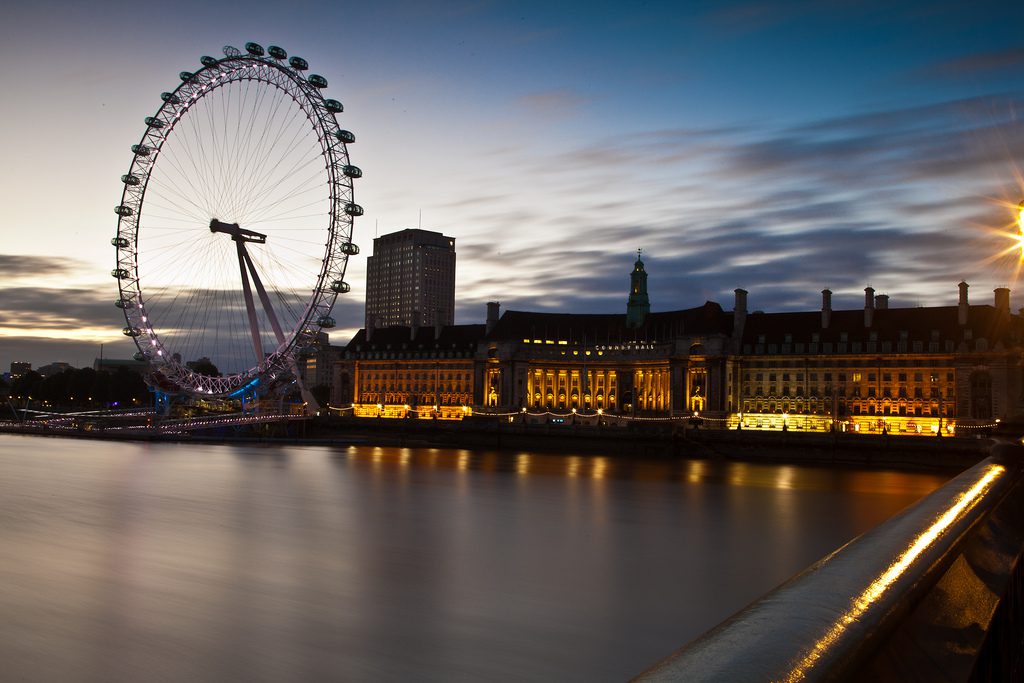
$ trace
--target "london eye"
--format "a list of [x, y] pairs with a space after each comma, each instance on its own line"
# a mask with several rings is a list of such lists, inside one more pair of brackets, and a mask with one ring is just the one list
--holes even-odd
[[278, 47], [247, 43], [244, 51], [225, 46], [222, 58], [203, 56], [198, 71], [181, 71], [178, 86], [162, 94], [156, 113], [144, 119], [145, 131], [133, 151], [117, 213], [116, 266], [112, 271], [120, 292], [115, 304], [125, 315], [124, 333], [137, 345], [136, 359], [149, 361], [149, 383], [166, 394], [211, 397], [237, 396], [296, 377], [296, 358], [315, 346], [321, 332], [336, 326], [331, 314], [337, 296], [351, 290], [344, 279], [348, 258], [359, 251], [352, 239], [353, 219], [364, 212], [354, 200], [353, 181], [363, 173], [349, 161], [348, 147], [356, 137], [337, 123], [343, 104], [322, 94], [328, 84], [323, 76], [308, 73], [308, 62]]

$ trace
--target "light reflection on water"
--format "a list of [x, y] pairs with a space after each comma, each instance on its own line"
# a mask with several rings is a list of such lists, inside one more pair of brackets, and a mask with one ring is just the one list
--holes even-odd
[[636, 673], [824, 555], [941, 484], [943, 476], [703, 461], [641, 460], [446, 449], [117, 443], [0, 436], [0, 661], [8, 678], [27, 680], [563, 680], [621, 680]]

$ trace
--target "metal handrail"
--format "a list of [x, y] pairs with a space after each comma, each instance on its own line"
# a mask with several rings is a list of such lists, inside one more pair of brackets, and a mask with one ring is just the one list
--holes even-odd
[[996, 445], [991, 456], [915, 504], [821, 560], [705, 634], [637, 676], [636, 681], [809, 681], [840, 678], [852, 672], [919, 599], [940, 577], [971, 530], [995, 508], [1021, 476], [1020, 446]]

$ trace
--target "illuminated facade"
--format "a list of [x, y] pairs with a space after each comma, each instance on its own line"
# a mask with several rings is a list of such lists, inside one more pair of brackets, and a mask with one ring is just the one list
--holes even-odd
[[483, 407], [534, 411], [604, 413], [646, 417], [665, 417], [691, 410], [724, 409], [727, 390], [724, 381], [732, 317], [710, 301], [700, 308], [646, 314], [641, 327], [630, 327], [628, 315], [572, 315], [507, 311], [486, 339], [486, 390]]
[[453, 238], [435, 232], [418, 229], [407, 229], [374, 238], [373, 253], [367, 260], [366, 314], [365, 328], [410, 327], [424, 325], [452, 325], [454, 321], [455, 297], [455, 273], [456, 257]]
[[1009, 290], [997, 288], [993, 305], [968, 305], [966, 283], [961, 283], [959, 305], [945, 307], [889, 309], [888, 298], [866, 288], [864, 309], [832, 311], [830, 290], [823, 291], [821, 312], [750, 314], [738, 334], [738, 352], [730, 360], [731, 389], [729, 403], [730, 423], [744, 428], [826, 430], [913, 434], [954, 433], [992, 424], [995, 419], [1019, 413], [1022, 407], [1021, 356], [1022, 320], [1009, 311]]
[[360, 417], [391, 417], [460, 419], [469, 414], [482, 383], [479, 366], [475, 361], [478, 345], [484, 334], [484, 325], [461, 325], [457, 326], [420, 328], [396, 327], [378, 330], [360, 330], [343, 352], [341, 360], [334, 364], [334, 382], [331, 402], [335, 405], [352, 405], [354, 414]]
[[487, 324], [428, 328], [397, 328], [360, 332], [347, 348], [344, 361], [336, 365], [334, 405], [353, 405], [356, 415], [462, 417], [473, 412], [602, 415], [613, 421], [698, 419], [703, 426], [713, 428], [908, 434], [966, 434], [1024, 410], [1022, 371], [1024, 321], [1009, 309], [1009, 289], [996, 289], [993, 305], [968, 305], [968, 285], [960, 282], [957, 306], [889, 309], [888, 298], [866, 288], [864, 309], [832, 310], [830, 290], [823, 291], [820, 311], [781, 313], [747, 312], [747, 292], [737, 288], [732, 312], [711, 301], [697, 308], [651, 313], [646, 298], [646, 273], [639, 257], [630, 278], [631, 295], [625, 314], [571, 314], [507, 311], [500, 316], [498, 303], [488, 304]]

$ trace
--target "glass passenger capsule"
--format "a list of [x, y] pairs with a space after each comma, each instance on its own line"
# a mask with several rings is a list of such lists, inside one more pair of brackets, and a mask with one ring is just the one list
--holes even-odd
[[117, 308], [124, 309], [131, 309], [135, 307], [135, 303], [130, 300], [121, 298], [121, 299], [115, 300], [114, 304]]
[[359, 246], [351, 242], [346, 242], [341, 244], [340, 249], [341, 252], [347, 255], [355, 255], [359, 254]]
[[155, 128], [163, 128], [165, 124], [164, 121], [151, 116], [145, 118], [144, 121], [146, 125]]
[[346, 214], [353, 216], [362, 216], [364, 212], [363, 208], [359, 205], [354, 203], [346, 204], [345, 209]]
[[355, 135], [351, 132], [347, 130], [340, 129], [334, 135], [341, 141], [347, 144], [351, 144], [355, 142]]
[[311, 74], [307, 79], [310, 84], [320, 89], [324, 89], [328, 86], [328, 82], [326, 78], [316, 74]]
[[130, 216], [133, 214], [133, 210], [130, 207], [122, 205], [118, 205], [114, 207], [115, 214], [124, 217]]
[[317, 323], [320, 327], [325, 328], [332, 328], [336, 326], [336, 321], [330, 316], [325, 315], [318, 318]]
[[287, 59], [287, 52], [280, 47], [274, 45], [268, 46], [268, 51], [269, 55], [275, 59], [282, 60]]
[[304, 59], [300, 57], [296, 56], [292, 56], [288, 61], [289, 65], [293, 68], [300, 71], [307, 70], [309, 66], [308, 62]]
[[250, 54], [254, 56], [262, 56], [265, 54], [262, 46], [257, 43], [253, 42], [246, 42], [245, 47], [246, 51]]
[[331, 284], [331, 290], [336, 293], [347, 293], [351, 291], [351, 286], [347, 283], [341, 280], [334, 280]]
[[180, 99], [174, 93], [168, 92], [161, 92], [161, 99], [166, 102], [173, 104], [180, 104]]
[[131, 146], [131, 151], [137, 155], [144, 157], [148, 156], [151, 152], [150, 148], [144, 145], [139, 144], [135, 144]]
[[125, 326], [122, 331], [125, 336], [133, 337], [137, 337], [141, 335], [141, 331], [137, 327]]
[[136, 186], [140, 184], [140, 180], [137, 176], [130, 174], [125, 174], [121, 176], [121, 181], [126, 185], [132, 186]]
[[332, 99], [325, 99], [324, 103], [326, 108], [331, 112], [336, 114], [344, 111], [343, 105], [338, 100]]
[[188, 71], [182, 71], [178, 73], [181, 81], [187, 81], [192, 78], [194, 74]]
[[360, 168], [356, 166], [352, 165], [345, 165], [342, 170], [345, 176], [352, 178], [362, 178], [362, 172]]
[[111, 275], [115, 278], [120, 279], [124, 279], [129, 277], [129, 273], [127, 269], [123, 268], [118, 268], [111, 271]]
[[203, 65], [208, 67], [216, 65], [219, 61], [217, 59], [210, 56], [203, 56], [200, 61]]
[[141, 351], [137, 351], [133, 356], [133, 359], [140, 362], [144, 361], [148, 361], [148, 356]]
[[130, 243], [128, 239], [124, 237], [116, 236], [111, 239], [110, 241], [112, 245], [118, 248], [127, 248]]

